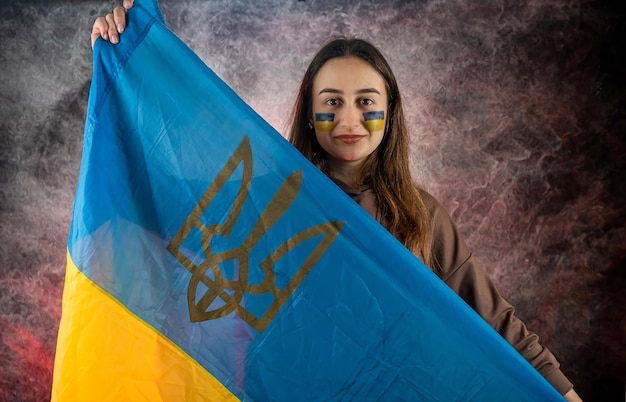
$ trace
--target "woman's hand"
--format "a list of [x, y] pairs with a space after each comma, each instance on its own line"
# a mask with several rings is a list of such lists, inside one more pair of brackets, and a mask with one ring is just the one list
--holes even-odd
[[133, 7], [134, 0], [123, 0], [123, 7], [116, 7], [112, 13], [108, 14], [104, 17], [98, 17], [94, 23], [91, 34], [91, 45], [93, 49], [96, 40], [100, 38], [107, 40], [114, 44], [118, 44], [120, 39], [119, 35], [126, 29], [126, 11]]
[[573, 388], [569, 391], [564, 395], [563, 395], [567, 402], [582, 402], [582, 400], [574, 390]]

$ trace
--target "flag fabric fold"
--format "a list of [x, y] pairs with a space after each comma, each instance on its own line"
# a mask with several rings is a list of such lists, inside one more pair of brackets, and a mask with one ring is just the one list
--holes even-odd
[[275, 400], [405, 400], [409, 401], [492, 400], [549, 401], [562, 397], [514, 350], [437, 277], [254, 112], [163, 24], [157, 1], [137, 0], [127, 15], [129, 25], [118, 46], [97, 40], [94, 50], [94, 68], [85, 129], [83, 155], [68, 245], [67, 268], [53, 382], [52, 400]]

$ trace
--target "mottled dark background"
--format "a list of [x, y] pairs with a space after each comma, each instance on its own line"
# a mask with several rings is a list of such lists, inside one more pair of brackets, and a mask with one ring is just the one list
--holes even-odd
[[[319, 1], [274, 0], [256, 1], [160, 1], [167, 24], [265, 119], [282, 133], [302, 74], [311, 56], [329, 36], [341, 34], [367, 38], [384, 50], [400, 81], [412, 134], [412, 164], [417, 180], [448, 208], [467, 240], [505, 296], [518, 308], [518, 313], [560, 359], [562, 367], [586, 401], [623, 401], [626, 375], [626, 173], [626, 106], [625, 63], [626, 19], [624, 1], [527, 0]], [[57, 329], [60, 317], [67, 234], [81, 153], [82, 136], [91, 72], [90, 30], [93, 20], [117, 4], [109, 1], [3, 1], [0, 10], [0, 401], [37, 401], [49, 399]]]

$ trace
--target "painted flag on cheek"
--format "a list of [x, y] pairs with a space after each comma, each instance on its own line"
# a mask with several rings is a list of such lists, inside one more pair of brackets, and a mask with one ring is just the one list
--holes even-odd
[[94, 51], [94, 69], [85, 129], [83, 156], [68, 245], [67, 267], [51, 400], [205, 401], [214, 400], [292, 401], [297, 400], [516, 400], [537, 401], [560, 400], [560, 396], [531, 366], [417, 259], [258, 116], [192, 52], [164, 26], [156, 2], [138, 0], [127, 15], [129, 23], [120, 45], [97, 41]]
[[315, 126], [316, 130], [323, 132], [331, 132], [335, 125], [334, 119], [336, 115], [333, 113], [315, 113]]
[[385, 124], [384, 115], [384, 111], [373, 111], [371, 112], [367, 112], [363, 113], [364, 120], [364, 124], [368, 131], [372, 132], [384, 130]]

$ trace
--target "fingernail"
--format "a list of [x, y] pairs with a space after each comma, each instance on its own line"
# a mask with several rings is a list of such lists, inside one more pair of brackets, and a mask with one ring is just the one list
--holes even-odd
[[119, 33], [125, 32], [124, 31], [124, 26], [122, 24], [118, 24], [117, 28]]
[[112, 38], [111, 36], [111, 43], [116, 44], [120, 41], [119, 40], [117, 36], [113, 36]]

